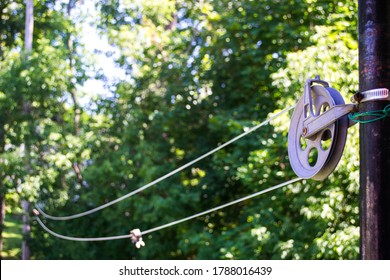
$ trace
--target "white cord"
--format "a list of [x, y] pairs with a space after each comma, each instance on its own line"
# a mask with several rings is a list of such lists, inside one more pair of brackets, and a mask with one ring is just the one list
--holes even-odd
[[103, 237], [89, 238], [84, 238], [67, 236], [59, 234], [51, 230], [42, 222], [38, 216], [36, 216], [36, 219], [43, 229], [50, 234], [56, 237], [67, 240], [72, 241], [78, 241], [82, 242], [93, 241], [103, 241], [114, 240], [119, 239], [130, 238], [130, 234], [126, 235], [116, 236]]
[[296, 178], [280, 184], [252, 194], [241, 198], [222, 205], [216, 207], [199, 213], [179, 220], [160, 226], [144, 231], [142, 231], [142, 235], [146, 235], [159, 230], [176, 225], [183, 222], [202, 216], [207, 214], [221, 209], [241, 202], [271, 191], [278, 189], [282, 187], [296, 182], [302, 180], [302, 178]]
[[79, 218], [88, 215], [106, 208], [117, 203], [138, 193], [166, 179], [183, 170], [201, 160], [207, 157], [238, 140], [268, 123], [272, 120], [294, 108], [297, 105], [293, 105], [281, 111], [270, 117], [261, 123], [251, 128], [243, 133], [228, 141], [222, 144], [216, 148], [208, 152], [180, 167], [147, 184], [125, 195], [118, 198], [107, 203], [87, 211], [72, 215], [68, 216], [54, 216], [47, 214], [40, 209], [37, 205], [35, 206], [37, 209], [45, 218], [53, 220], [69, 220]]
[[[141, 232], [142, 235], [146, 235], [178, 224], [201, 216], [221, 209], [244, 201], [266, 193], [280, 188], [285, 186], [302, 180], [302, 178], [296, 178], [285, 182], [266, 189], [252, 194], [238, 199], [219, 206], [213, 208], [179, 220], [174, 221], [157, 227], [147, 230]], [[54, 232], [45, 226], [45, 224], [40, 220], [38, 216], [36, 216], [37, 221], [42, 227], [46, 231], [52, 235], [56, 237], [72, 241], [85, 241], [83, 242], [92, 241], [104, 241], [121, 239], [130, 238], [132, 234], [125, 235], [104, 237], [88, 238], [72, 237], [59, 234]]]

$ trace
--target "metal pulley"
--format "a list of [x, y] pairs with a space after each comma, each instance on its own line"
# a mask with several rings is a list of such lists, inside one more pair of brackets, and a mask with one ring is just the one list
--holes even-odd
[[302, 178], [309, 178], [317, 180], [322, 180], [331, 174], [337, 165], [342, 155], [346, 140], [349, 123], [347, 114], [356, 110], [356, 105], [350, 104], [345, 104], [341, 94], [336, 90], [330, 87], [328, 83], [317, 76], [315, 79], [308, 79], [305, 85], [303, 95], [298, 102], [291, 118], [290, 126], [288, 136], [288, 152], [291, 165], [295, 173]]

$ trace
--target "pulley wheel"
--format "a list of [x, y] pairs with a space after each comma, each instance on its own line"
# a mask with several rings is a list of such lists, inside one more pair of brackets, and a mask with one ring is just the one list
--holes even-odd
[[[342, 155], [346, 140], [348, 125], [348, 121], [347, 116], [342, 117], [332, 124], [309, 138], [303, 137], [303, 121], [310, 113], [310, 108], [305, 108], [303, 96], [298, 102], [292, 116], [288, 136], [288, 152], [291, 165], [295, 173], [302, 178], [309, 178], [317, 180], [323, 180], [331, 174], [337, 165]], [[344, 101], [339, 92], [332, 88], [318, 85], [313, 85], [311, 88], [313, 111], [316, 117], [336, 105], [344, 104]]]

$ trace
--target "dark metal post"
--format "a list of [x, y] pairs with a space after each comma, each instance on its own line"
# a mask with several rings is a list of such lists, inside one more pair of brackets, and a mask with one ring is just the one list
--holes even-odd
[[[361, 239], [360, 250], [362, 259], [390, 259], [390, 116], [381, 120], [365, 124], [360, 124], [360, 190], [361, 200], [360, 204], [361, 226]], [[360, 92], [377, 88], [390, 88], [390, 0], [359, 0], [359, 82]], [[383, 109], [390, 102], [383, 100], [378, 101], [367, 101], [359, 105], [360, 112]]]

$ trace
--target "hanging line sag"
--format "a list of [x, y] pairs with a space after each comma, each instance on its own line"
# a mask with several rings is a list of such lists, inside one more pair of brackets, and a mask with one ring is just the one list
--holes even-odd
[[263, 126], [267, 124], [272, 120], [289, 111], [293, 109], [297, 105], [293, 105], [288, 107], [273, 115], [259, 124], [249, 129], [241, 134], [226, 142], [222, 144], [216, 148], [204, 154], [182, 166], [172, 171], [149, 183], [129, 193], [109, 202], [92, 209], [77, 214], [66, 216], [53, 216], [46, 213], [39, 207], [35, 205], [36, 209], [40, 212], [41, 215], [48, 219], [53, 220], [61, 220], [61, 221], [74, 219], [89, 215], [96, 212], [104, 209], [145, 190], [150, 187], [164, 180], [185, 169], [199, 161], [211, 155], [227, 146], [249, 134], [253, 132]]
[[[302, 178], [296, 178], [285, 182], [268, 188], [244, 197], [238, 199], [216, 207], [210, 209], [187, 217], [147, 230], [141, 231], [141, 235], [146, 235], [166, 228], [171, 227], [184, 222], [210, 213], [241, 202], [272, 191], [297, 182], [303, 180]], [[63, 239], [71, 241], [89, 242], [96, 241], [105, 241], [122, 239], [131, 238], [131, 234], [115, 236], [99, 237], [94, 237], [90, 238], [86, 237], [73, 237], [59, 234], [49, 229], [42, 221], [37, 214], [36, 219], [40, 225], [45, 231], [54, 236]]]

